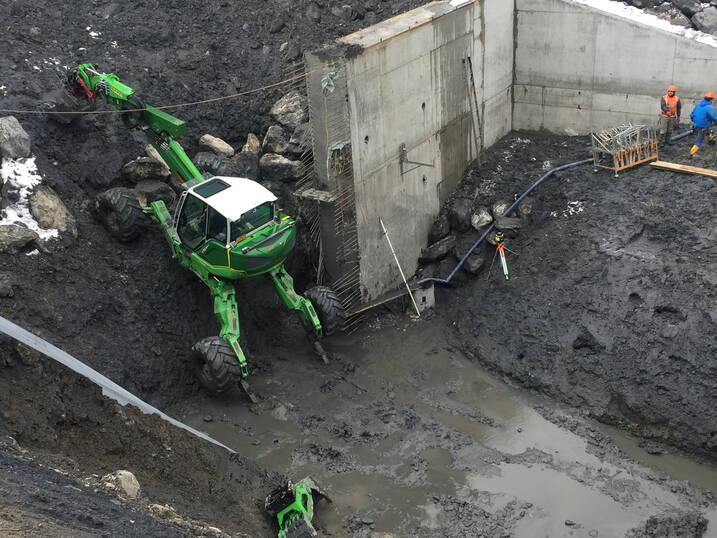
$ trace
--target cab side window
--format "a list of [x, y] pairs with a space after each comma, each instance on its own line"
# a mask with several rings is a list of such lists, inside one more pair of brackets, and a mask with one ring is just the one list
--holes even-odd
[[208, 238], [216, 240], [223, 244], [226, 244], [227, 234], [227, 219], [213, 208], [209, 205], [208, 209], [207, 234]]
[[207, 219], [207, 205], [201, 200], [188, 194], [184, 202], [177, 226], [177, 232], [183, 244], [193, 250], [200, 246], [204, 241], [206, 237]]

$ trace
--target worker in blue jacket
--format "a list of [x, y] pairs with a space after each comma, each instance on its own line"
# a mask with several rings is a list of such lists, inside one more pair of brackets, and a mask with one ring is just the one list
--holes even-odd
[[705, 94], [703, 100], [696, 104], [691, 113], [691, 119], [696, 131], [696, 138], [694, 144], [690, 150], [690, 157], [694, 156], [699, 150], [704, 143], [705, 139], [710, 143], [714, 143], [714, 136], [711, 132], [712, 125], [717, 124], [717, 111], [712, 104], [716, 96], [714, 92], [710, 91]]

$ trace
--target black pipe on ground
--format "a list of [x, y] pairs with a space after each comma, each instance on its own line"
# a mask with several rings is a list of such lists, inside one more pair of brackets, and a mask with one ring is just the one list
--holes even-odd
[[[570, 163], [554, 168], [550, 170], [542, 176], [517, 198], [513, 203], [501, 216], [506, 216], [512, 212], [518, 204], [544, 181], [554, 173], [568, 168], [584, 164], [592, 163], [594, 159], [590, 158]], [[446, 279], [434, 278], [428, 278], [420, 280], [417, 285], [421, 286], [431, 282], [441, 284], [450, 284], [451, 280], [467, 259], [495, 227], [495, 223], [492, 223], [464, 255]]]
[[[472, 253], [482, 242], [495, 227], [493, 222], [464, 255], [448, 276], [446, 279], [434, 278], [428, 278], [418, 281], [417, 285], [421, 286], [432, 282], [440, 284], [449, 284], [453, 277]], [[572, 167], [593, 162], [592, 158], [570, 163], [551, 169], [534, 183], [514, 201], [514, 203], [500, 216], [506, 216], [512, 212], [519, 203], [546, 179], [556, 172]], [[691, 134], [691, 129], [671, 137], [672, 142], [682, 139]]]

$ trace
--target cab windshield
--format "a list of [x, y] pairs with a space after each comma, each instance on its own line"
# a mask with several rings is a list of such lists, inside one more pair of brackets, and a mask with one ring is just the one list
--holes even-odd
[[266, 202], [244, 213], [239, 219], [232, 222], [230, 231], [232, 240], [237, 241], [241, 236], [246, 235], [270, 222], [274, 217], [274, 202]]

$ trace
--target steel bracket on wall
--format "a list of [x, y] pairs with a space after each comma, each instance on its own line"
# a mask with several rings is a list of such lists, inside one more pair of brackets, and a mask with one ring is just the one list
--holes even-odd
[[[409, 160], [407, 156], [407, 151], [406, 144], [402, 143], [399, 148], [399, 159], [401, 175], [403, 175], [418, 168], [423, 166], [435, 168], [435, 159], [433, 159], [432, 163], [423, 163]], [[404, 164], [408, 164], [417, 165], [408, 170], [404, 170]]]

